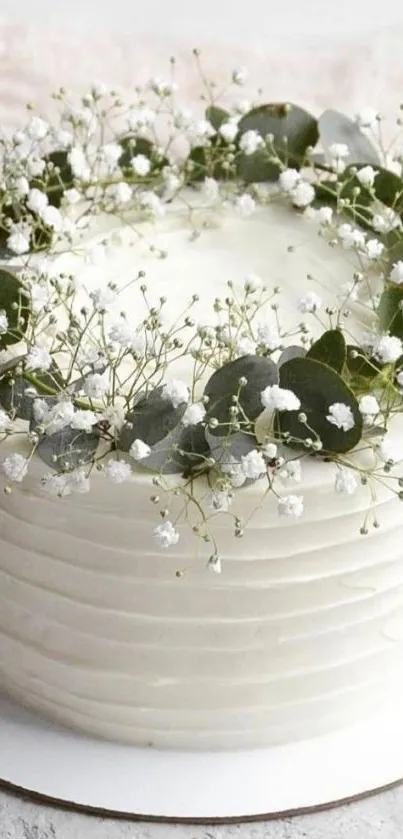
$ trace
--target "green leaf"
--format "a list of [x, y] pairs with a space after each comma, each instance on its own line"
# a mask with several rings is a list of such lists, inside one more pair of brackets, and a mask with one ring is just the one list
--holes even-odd
[[20, 355], [10, 359], [2, 364], [0, 364], [0, 383], [4, 379], [6, 375], [10, 373], [25, 359], [26, 355]]
[[[364, 229], [369, 230], [373, 230], [372, 225], [373, 213], [371, 207], [373, 203], [373, 198], [367, 188], [362, 186], [355, 174], [352, 174], [350, 170], [347, 170], [339, 180], [339, 190], [336, 195], [336, 184], [332, 181], [323, 181], [314, 185], [315, 192], [314, 207], [325, 206], [329, 206], [336, 209], [338, 200], [349, 201], [350, 205], [343, 205], [342, 214]], [[354, 193], [356, 189], [360, 190], [358, 196]]]
[[226, 437], [216, 437], [207, 427], [205, 433], [212, 455], [217, 463], [224, 466], [234, 459], [237, 463], [241, 463], [241, 458], [256, 448], [257, 444], [256, 438], [254, 434], [247, 434], [241, 431], [231, 434]]
[[180, 423], [187, 406], [186, 402], [181, 403], [178, 407], [174, 407], [171, 401], [163, 398], [163, 387], [158, 387], [148, 395], [141, 395], [133, 407], [133, 411], [128, 414], [125, 424], [122, 429], [117, 448], [127, 452], [136, 439], [140, 439], [151, 447], [165, 440], [168, 436]]
[[69, 428], [65, 428], [60, 431], [48, 436], [44, 436], [39, 443], [37, 447], [36, 452], [45, 464], [58, 471], [69, 471], [91, 462], [98, 449], [100, 434], [95, 428], [89, 433]]
[[[210, 378], [205, 388], [205, 394], [208, 398], [206, 421], [214, 417], [222, 424], [213, 430], [214, 437], [228, 435], [231, 418], [230, 408], [234, 405], [234, 397], [239, 396], [239, 406], [250, 422], [254, 422], [263, 409], [261, 401], [261, 393], [266, 387], [277, 383], [278, 379], [277, 367], [271, 359], [254, 355], [246, 355], [221, 367]], [[245, 378], [247, 382], [246, 386], [240, 387], [240, 378]], [[242, 414], [239, 419], [243, 420]]]
[[355, 122], [348, 117], [337, 111], [329, 109], [324, 112], [319, 119], [319, 129], [320, 141], [329, 159], [332, 156], [328, 149], [335, 143], [347, 144], [349, 151], [348, 156], [343, 158], [346, 164], [364, 164], [379, 165], [379, 157], [377, 152], [370, 141]]
[[376, 166], [375, 168], [377, 172], [374, 182], [373, 189], [378, 200], [386, 206], [394, 210], [397, 214], [401, 215], [403, 211], [403, 180], [396, 174], [382, 167]]
[[203, 181], [207, 177], [213, 177], [217, 180], [229, 180], [233, 178], [235, 173], [223, 167], [222, 162], [223, 154], [228, 144], [225, 140], [217, 136], [212, 138], [210, 146], [196, 146], [190, 152], [188, 158], [192, 165], [191, 169], [187, 174], [187, 183], [191, 184]]
[[381, 296], [378, 309], [379, 325], [381, 331], [403, 339], [403, 287], [395, 285], [389, 284], [384, 290]]
[[4, 349], [22, 339], [27, 327], [29, 316], [28, 300], [22, 284], [14, 274], [4, 269], [0, 269], [0, 312], [3, 311], [7, 315], [9, 327], [7, 332], [0, 335], [0, 349]]
[[207, 119], [211, 124], [217, 132], [222, 125], [230, 120], [230, 114], [225, 110], [219, 107], [213, 105], [208, 107], [205, 114]]
[[326, 331], [310, 348], [305, 357], [311, 358], [326, 364], [338, 372], [341, 372], [344, 366], [346, 358], [346, 345], [344, 337], [340, 330], [336, 329]]
[[130, 134], [119, 139], [119, 144], [122, 148], [122, 153], [119, 159], [118, 163], [125, 176], [129, 176], [134, 174], [133, 169], [131, 165], [131, 161], [134, 156], [141, 154], [148, 158], [151, 164], [150, 174], [154, 174], [161, 171], [169, 163], [168, 159], [157, 154], [155, 147], [150, 140]]
[[0, 405], [15, 418], [32, 421], [33, 405], [34, 398], [45, 398], [50, 403], [56, 401], [56, 397], [51, 397], [41, 394], [40, 389], [40, 384], [44, 384], [47, 388], [60, 389], [61, 392], [64, 387], [64, 380], [58, 368], [55, 363], [53, 369], [42, 373], [36, 373], [35, 378], [38, 383], [38, 387], [36, 387], [22, 376], [14, 377], [11, 375], [6, 375], [0, 382]]
[[[298, 447], [298, 441], [314, 437], [313, 431], [317, 434], [323, 445], [322, 453], [343, 453], [355, 447], [361, 438], [363, 424], [357, 401], [353, 393], [336, 371], [319, 361], [309, 358], [296, 358], [285, 363], [280, 370], [280, 386], [295, 393], [301, 403], [299, 411], [290, 411], [278, 412], [276, 416], [276, 428], [281, 435], [288, 434], [292, 437], [290, 442], [284, 441], [287, 445]], [[354, 420], [354, 427], [347, 431], [337, 428], [326, 419], [331, 405], [337, 403], [344, 403], [351, 409]], [[298, 419], [301, 411], [306, 414], [309, 428]]]
[[[306, 156], [307, 149], [316, 145], [318, 138], [318, 128], [316, 119], [306, 111], [295, 105], [275, 104], [266, 104], [254, 108], [241, 119], [239, 125], [240, 136], [250, 130], [256, 130], [264, 140], [269, 134], [273, 136], [273, 145], [275, 152], [283, 163], [287, 166], [299, 169]], [[277, 180], [280, 170], [278, 164], [269, 160], [269, 153], [265, 148], [251, 155], [241, 155], [238, 167], [239, 174], [247, 183]]]
[[301, 357], [305, 357], [307, 353], [306, 349], [298, 345], [290, 345], [283, 350], [278, 361], [278, 367], [280, 367], [286, 362], [294, 358]]
[[[50, 204], [56, 207], [60, 207], [63, 196], [65, 190], [71, 187], [74, 181], [74, 175], [68, 159], [68, 152], [63, 150], [57, 150], [50, 153], [44, 157], [47, 165], [47, 177], [42, 180], [38, 179], [33, 180], [30, 184], [31, 188], [35, 187], [44, 191], [47, 195]], [[58, 172], [53, 171], [56, 167]]]

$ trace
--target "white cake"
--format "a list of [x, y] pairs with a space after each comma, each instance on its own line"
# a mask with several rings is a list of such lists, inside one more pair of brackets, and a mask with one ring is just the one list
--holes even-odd
[[[42, 491], [39, 480], [47, 468], [34, 457], [26, 480], [9, 494], [0, 494], [0, 674], [6, 691], [48, 717], [97, 736], [145, 746], [192, 749], [232, 749], [286, 743], [320, 735], [392, 709], [403, 685], [403, 567], [401, 562], [402, 506], [387, 488], [381, 487], [372, 507], [381, 525], [365, 537], [359, 534], [371, 499], [364, 485], [353, 497], [334, 493], [335, 465], [305, 459], [302, 482], [297, 489], [305, 498], [305, 515], [296, 523], [280, 519], [271, 501], [263, 505], [260, 481], [236, 491], [233, 512], [245, 518], [254, 513], [242, 539], [235, 539], [228, 517], [217, 515], [214, 524], [224, 566], [220, 575], [207, 572], [204, 552], [188, 525], [180, 525], [181, 541], [164, 553], [151, 538], [156, 519], [151, 474], [138, 466], [130, 484], [112, 486], [102, 474], [95, 474], [90, 494], [52, 499]], [[120, 242], [97, 250], [98, 258], [92, 265], [84, 258], [104, 236], [110, 238], [112, 222], [82, 245], [82, 252], [59, 257], [55, 267], [81, 276], [88, 288], [112, 278], [127, 282], [144, 269], [150, 301], [167, 294], [166, 319], [174, 319], [195, 292], [201, 298], [193, 315], [200, 324], [211, 318], [211, 301], [227, 293], [227, 280], [240, 287], [248, 274], [260, 275], [268, 287], [281, 286], [280, 307], [289, 328], [302, 319], [295, 302], [309, 289], [317, 290], [330, 306], [355, 267], [350, 252], [328, 247], [312, 222], [278, 207], [265, 207], [246, 220], [229, 213], [192, 243], [179, 215], [174, 213], [158, 223], [158, 233], [144, 225], [145, 241], [125, 232]], [[125, 292], [125, 305], [141, 320], [141, 295], [136, 284]], [[161, 260], [148, 247], [149, 238], [169, 255]], [[359, 305], [353, 313], [355, 329], [362, 328]], [[186, 375], [182, 359], [174, 375]]]

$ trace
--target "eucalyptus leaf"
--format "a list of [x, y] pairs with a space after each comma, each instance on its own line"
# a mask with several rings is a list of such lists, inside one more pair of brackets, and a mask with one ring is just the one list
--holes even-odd
[[212, 138], [210, 146], [195, 146], [189, 153], [188, 160], [192, 165], [187, 174], [187, 182], [191, 184], [203, 181], [208, 176], [214, 177], [217, 180], [228, 180], [233, 178], [235, 173], [222, 166], [223, 152], [228, 144], [221, 137], [217, 136]]
[[278, 367], [280, 367], [286, 362], [294, 358], [301, 357], [305, 357], [307, 353], [307, 350], [301, 346], [297, 345], [290, 345], [283, 350], [278, 361]]
[[377, 173], [374, 180], [373, 189], [377, 199], [387, 207], [392, 209], [400, 216], [403, 211], [403, 180], [397, 174], [379, 166], [375, 167]]
[[0, 381], [8, 374], [12, 372], [27, 356], [21, 354], [21, 355], [15, 357], [10, 359], [2, 364], [0, 364]]
[[323, 363], [334, 369], [338, 372], [342, 372], [346, 359], [346, 345], [344, 337], [340, 330], [336, 329], [326, 331], [310, 348], [305, 357], [314, 359]]
[[229, 112], [219, 107], [213, 105], [206, 108], [206, 118], [211, 124], [216, 131], [218, 131], [222, 125], [230, 120], [230, 116]]
[[44, 436], [40, 441], [37, 447], [36, 452], [45, 464], [58, 471], [70, 471], [83, 465], [91, 462], [98, 449], [100, 434], [95, 428], [89, 433], [69, 428], [65, 428], [60, 431], [48, 436]]
[[370, 381], [378, 375], [381, 366], [373, 359], [366, 358], [361, 347], [353, 345], [347, 345], [346, 365], [349, 373], [355, 379], [361, 379]]
[[[298, 442], [313, 437], [315, 431], [323, 445], [322, 454], [342, 453], [348, 451], [357, 445], [362, 435], [363, 422], [356, 398], [351, 390], [336, 371], [321, 362], [311, 358], [295, 358], [284, 364], [280, 370], [280, 386], [295, 393], [301, 403], [300, 410], [278, 412], [276, 416], [276, 429], [282, 435], [289, 434], [291, 438], [288, 443], [286, 437], [284, 441], [288, 446], [301, 447]], [[350, 408], [354, 419], [354, 427], [345, 431], [327, 421], [330, 406], [336, 403], [342, 403]], [[308, 427], [298, 419], [301, 412], [306, 413]]]
[[257, 445], [257, 441], [254, 434], [247, 434], [241, 431], [231, 434], [224, 438], [215, 436], [207, 427], [205, 431], [205, 436], [211, 451], [212, 455], [217, 462], [222, 465], [226, 464], [230, 458], [234, 458], [239, 463], [242, 456], [246, 455], [251, 451], [255, 449]]
[[163, 398], [163, 387], [159, 387], [147, 395], [141, 395], [136, 402], [132, 410], [128, 415], [119, 437], [118, 448], [127, 452], [136, 439], [140, 439], [152, 448], [166, 439], [179, 425], [187, 407], [186, 401], [175, 408], [170, 400]]
[[[308, 148], [316, 146], [318, 138], [318, 129], [317, 120], [308, 112], [296, 105], [275, 103], [258, 106], [243, 116], [239, 123], [240, 136], [250, 130], [257, 131], [264, 140], [270, 134], [273, 138], [273, 149], [284, 165], [299, 169], [305, 159]], [[262, 149], [250, 155], [242, 154], [239, 159], [238, 170], [240, 176], [248, 183], [277, 180], [281, 168], [276, 162], [270, 161], [267, 149]]]
[[34, 400], [37, 396], [36, 390], [21, 377], [12, 378], [7, 376], [0, 381], [0, 404], [3, 409], [8, 412], [13, 419], [19, 418], [27, 421], [31, 421]]
[[163, 439], [152, 446], [150, 455], [140, 461], [140, 465], [155, 472], [163, 474], [188, 473], [197, 472], [203, 467], [210, 452], [209, 446], [204, 433], [204, 428], [202, 424], [195, 426], [184, 426], [180, 423]]
[[[44, 157], [47, 167], [48, 174], [45, 181], [34, 179], [29, 186], [38, 188], [46, 193], [50, 204], [56, 207], [60, 207], [64, 191], [72, 186], [74, 182], [74, 175], [68, 159], [68, 151], [62, 150], [55, 150]], [[56, 173], [55, 168], [58, 170]]]
[[346, 217], [365, 230], [373, 230], [372, 226], [373, 214], [372, 210], [373, 198], [369, 190], [361, 184], [355, 173], [347, 169], [343, 176], [340, 176], [338, 182], [339, 186], [337, 192], [334, 181], [326, 180], [318, 183], [314, 185], [315, 193], [315, 198], [313, 202], [313, 207], [328, 206], [336, 209], [339, 201], [348, 202], [343, 204], [342, 214]]
[[329, 149], [334, 144], [345, 144], [348, 148], [348, 155], [343, 159], [346, 164], [364, 164], [379, 165], [380, 162], [378, 154], [370, 141], [355, 122], [348, 117], [335, 110], [329, 109], [322, 114], [319, 119], [319, 130], [320, 140], [328, 159], [332, 159], [332, 155]]
[[143, 155], [149, 159], [151, 164], [150, 172], [154, 174], [162, 170], [169, 163], [168, 159], [157, 154], [155, 146], [150, 140], [131, 134], [120, 138], [119, 143], [122, 149], [122, 153], [118, 161], [120, 167], [125, 175], [133, 175], [133, 169], [131, 163], [132, 159], [137, 155]]
[[[234, 397], [239, 396], [239, 406], [251, 423], [255, 421], [258, 415], [262, 412], [261, 393], [265, 388], [278, 382], [278, 374], [277, 367], [271, 359], [254, 355], [247, 355], [227, 364], [215, 371], [207, 383], [204, 393], [208, 398], [206, 422], [213, 418], [217, 419], [220, 424], [213, 432], [214, 436], [223, 436], [228, 434], [231, 417], [231, 408], [234, 404]], [[240, 381], [244, 377], [247, 382], [245, 386], [240, 387]]]
[[379, 325], [381, 331], [386, 332], [403, 340], [403, 286], [389, 284], [384, 290], [381, 296], [378, 309]]
[[0, 349], [4, 349], [9, 346], [16, 343], [21, 340], [27, 328], [29, 316], [28, 300], [22, 284], [14, 274], [7, 270], [0, 268], [0, 311], [6, 314], [8, 321], [8, 328], [7, 332], [0, 334]]

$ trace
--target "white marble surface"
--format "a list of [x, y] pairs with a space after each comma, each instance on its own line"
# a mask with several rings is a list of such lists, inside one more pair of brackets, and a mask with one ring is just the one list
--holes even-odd
[[403, 826], [403, 787], [399, 787], [376, 796], [334, 810], [268, 822], [219, 826], [176, 825], [121, 821], [115, 821], [75, 813], [37, 804], [20, 798], [0, 789], [0, 839], [401, 839]]

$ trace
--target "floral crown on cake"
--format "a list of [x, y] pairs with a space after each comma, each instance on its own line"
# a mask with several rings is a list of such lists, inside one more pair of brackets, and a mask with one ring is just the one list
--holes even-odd
[[[209, 567], [221, 571], [221, 556], [210, 521], [219, 513], [232, 516], [235, 536], [242, 537], [246, 523], [230, 510], [237, 488], [260, 480], [266, 504], [273, 498], [281, 517], [300, 518], [304, 509], [304, 497], [286, 486], [298, 485], [307, 457], [333, 464], [335, 492], [352, 495], [361, 484], [368, 487], [368, 506], [360, 532], [379, 525], [371, 511], [377, 485], [387, 485], [401, 499], [403, 483], [394, 468], [400, 457], [389, 431], [395, 415], [403, 412], [403, 180], [397, 140], [388, 150], [383, 146], [381, 117], [369, 108], [353, 119], [328, 109], [318, 119], [297, 105], [238, 101], [224, 109], [219, 103], [245, 82], [246, 70], [234, 70], [224, 92], [205, 77], [197, 50], [193, 51], [200, 73], [202, 113], [196, 115], [178, 105], [173, 59], [170, 80], [155, 79], [128, 99], [104, 85], [95, 85], [76, 105], [62, 89], [52, 97], [61, 107], [54, 125], [31, 112], [26, 128], [0, 140], [0, 452], [7, 494], [29, 474], [34, 455], [45, 463], [41, 489], [59, 497], [88, 491], [94, 469], [116, 483], [132, 480], [133, 472], [151, 470], [151, 502], [158, 508], [154, 538], [162, 548], [178, 543], [181, 521], [191, 517], [193, 532], [207, 547]], [[91, 292], [84, 300], [73, 276], [51, 271], [51, 255], [75, 249], [75, 240], [98, 215], [111, 215], [133, 228], [143, 219], [158, 219], [172, 202], [183, 201], [194, 238], [202, 233], [192, 215], [192, 195], [198, 206], [230, 208], [247, 217], [260, 205], [276, 202], [313, 218], [328, 244], [353, 251], [358, 264], [352, 280], [335, 297], [335, 307], [325, 307], [318, 293], [309, 290], [299, 299], [300, 325], [291, 335], [281, 328], [277, 288], [268, 289], [257, 276], [247, 276], [241, 293], [229, 283], [227, 298], [214, 300], [210, 323], [199, 325], [191, 316], [196, 294], [171, 329], [163, 321], [165, 298], [151, 306], [142, 271], [135, 276], [148, 313], [139, 325], [119, 309], [119, 285], [112, 282]], [[349, 313], [356, 301], [364, 308], [371, 327], [359, 340], [350, 334]], [[189, 382], [168, 378], [172, 362], [185, 355], [191, 359], [193, 374]], [[310, 338], [309, 318], [320, 326], [318, 339]], [[171, 499], [180, 497], [179, 512], [171, 516]], [[270, 311], [273, 323], [259, 321], [259, 313]]]

